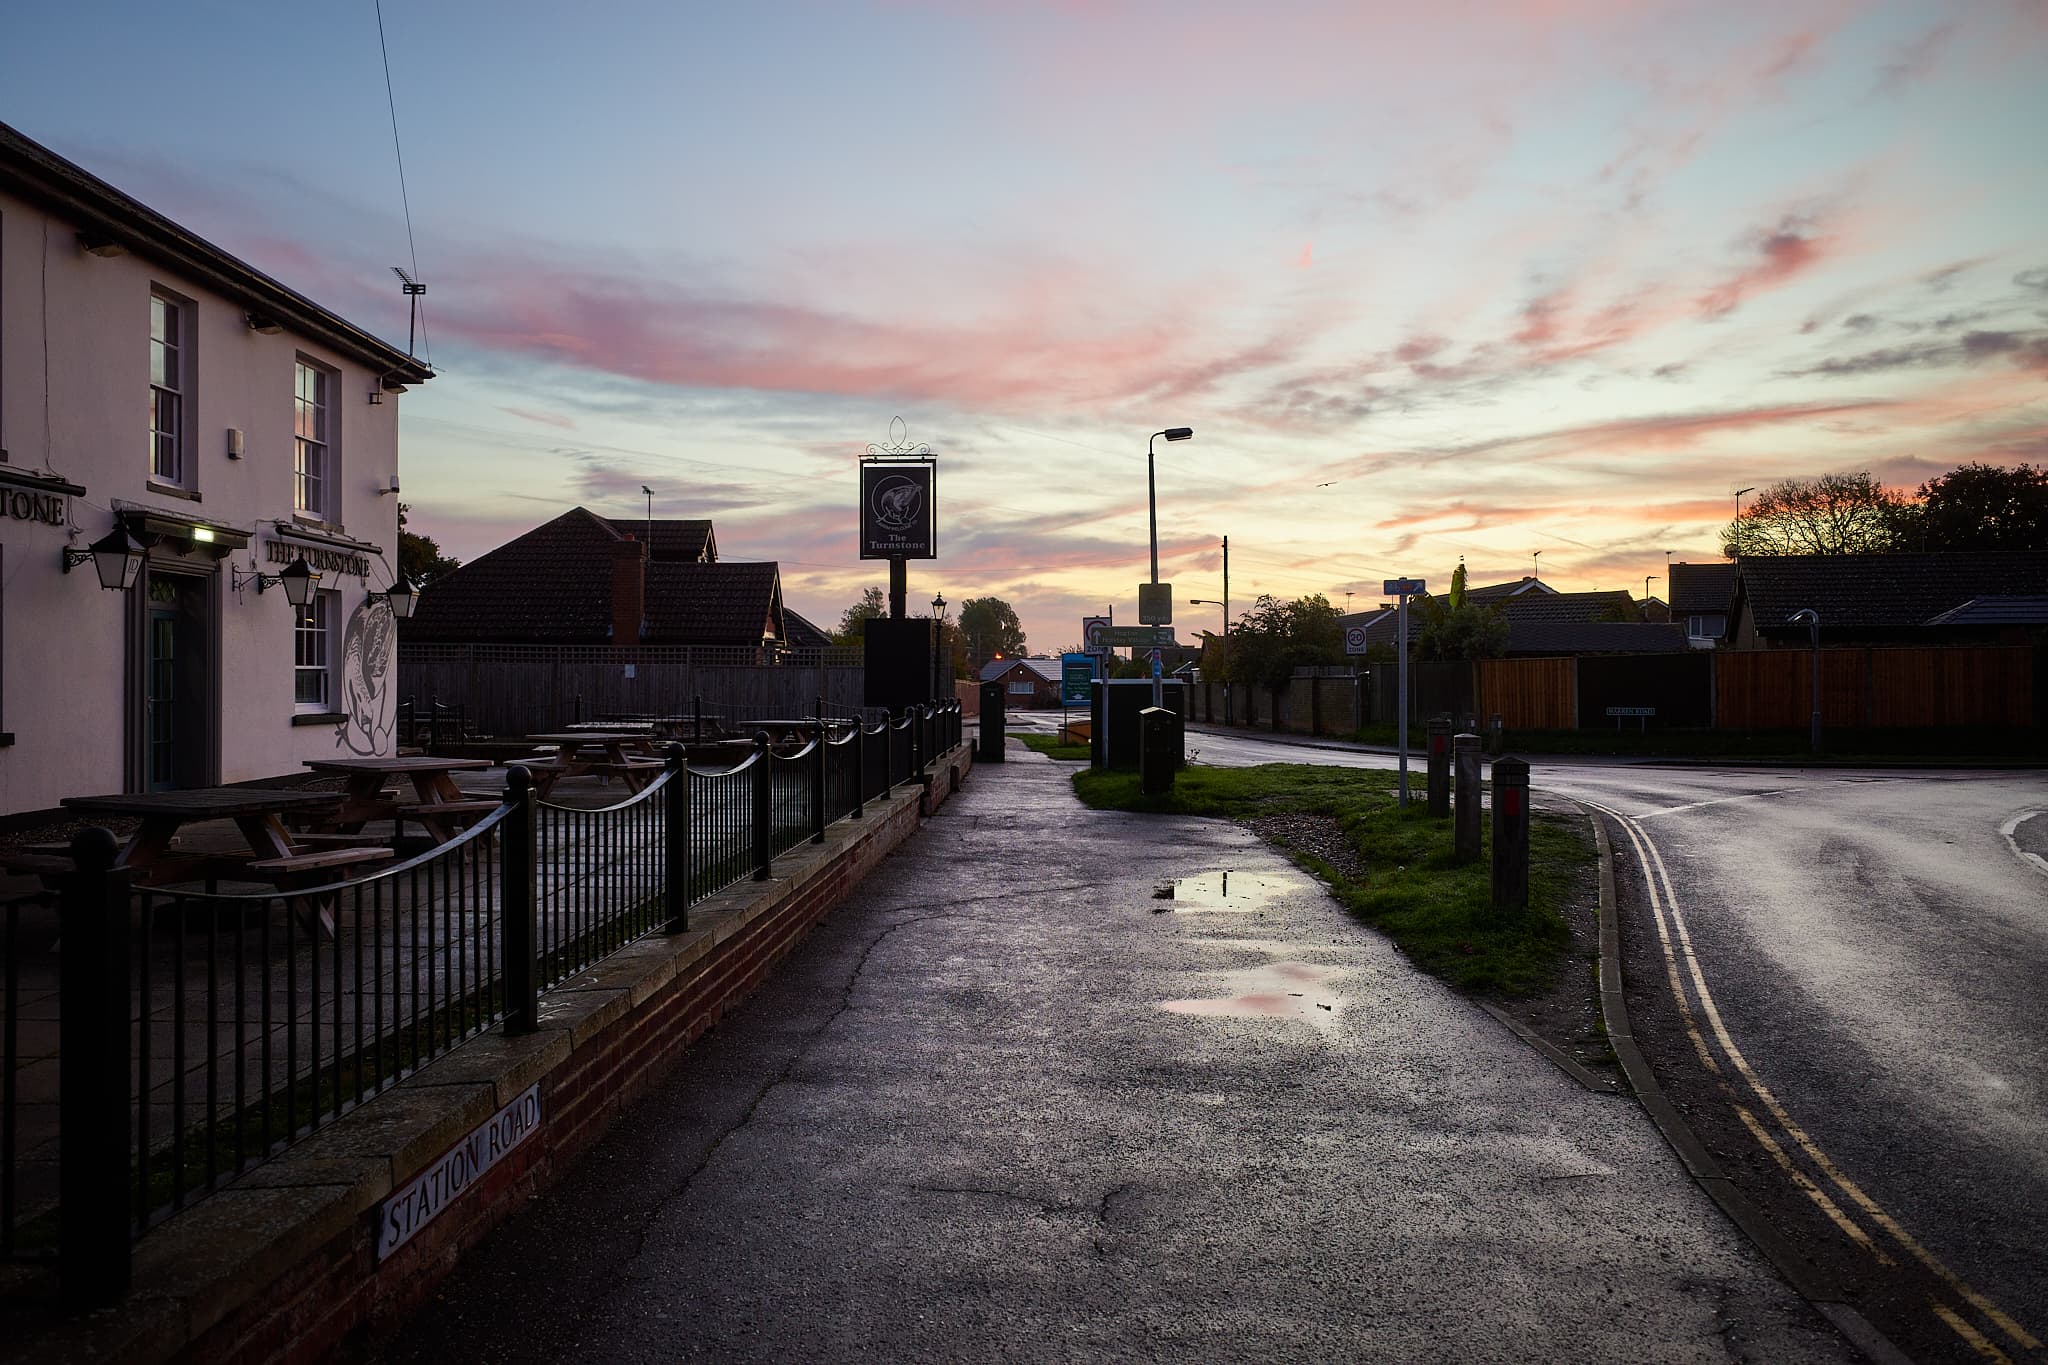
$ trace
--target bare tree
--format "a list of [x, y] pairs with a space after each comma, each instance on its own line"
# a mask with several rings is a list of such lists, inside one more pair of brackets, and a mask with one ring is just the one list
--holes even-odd
[[1884, 553], [1903, 548], [1900, 542], [1911, 514], [1911, 503], [1880, 484], [1866, 472], [1825, 474], [1813, 479], [1784, 479], [1767, 487], [1722, 533], [1722, 554], [1753, 556], [1827, 555]]

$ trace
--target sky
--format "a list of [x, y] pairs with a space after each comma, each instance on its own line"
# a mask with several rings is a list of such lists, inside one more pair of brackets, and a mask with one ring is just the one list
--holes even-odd
[[1184, 638], [1219, 625], [1226, 537], [1231, 607], [1319, 592], [1343, 609], [1376, 605], [1385, 577], [1496, 582], [1533, 571], [1557, 589], [1663, 593], [1665, 562], [1713, 560], [1738, 487], [1854, 469], [1906, 490], [1960, 463], [2048, 461], [2048, 0], [1664, 4], [1590, 0], [1393, 3], [920, 0], [849, 4], [385, 0], [388, 100], [376, 4], [186, 3], [169, 24], [160, 5], [0, 0], [0, 119], [352, 320], [404, 345], [408, 320], [392, 264], [426, 282], [424, 346], [439, 377], [401, 399], [401, 469], [413, 526], [468, 559], [578, 504], [607, 515], [680, 517], [713, 518], [722, 558], [779, 560], [787, 604], [828, 629], [887, 566], [856, 558], [856, 463], [895, 421], [938, 457], [938, 559], [910, 564], [909, 600], [1006, 598], [1039, 652], [1077, 642], [1084, 614], [1136, 621], [1136, 584], [1147, 578], [1147, 437], [1171, 425], [1196, 431], [1156, 454], [1158, 552]]

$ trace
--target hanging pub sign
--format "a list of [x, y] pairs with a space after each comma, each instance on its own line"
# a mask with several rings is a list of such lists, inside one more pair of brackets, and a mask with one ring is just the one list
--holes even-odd
[[936, 559], [935, 512], [935, 459], [928, 457], [909, 459], [865, 459], [860, 466], [860, 559]]

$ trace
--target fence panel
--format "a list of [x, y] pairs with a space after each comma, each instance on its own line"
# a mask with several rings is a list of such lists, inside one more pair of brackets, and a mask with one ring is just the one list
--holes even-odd
[[1482, 660], [1478, 662], [1478, 714], [1486, 725], [1494, 715], [1501, 715], [1505, 729], [1574, 729], [1578, 719], [1574, 704], [1574, 671], [1577, 660], [1571, 658]]

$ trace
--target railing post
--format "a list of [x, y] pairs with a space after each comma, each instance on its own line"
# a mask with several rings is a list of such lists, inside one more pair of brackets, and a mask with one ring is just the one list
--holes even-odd
[[925, 760], [923, 752], [923, 725], [921, 707], [914, 705], [906, 709], [906, 715], [909, 722], [910, 754], [910, 776], [914, 779], [924, 776]]
[[693, 743], [701, 744], [703, 740], [703, 722], [701, 694], [693, 694]]
[[77, 1309], [118, 1302], [130, 1284], [129, 1201], [134, 1193], [130, 1149], [129, 870], [115, 867], [118, 845], [109, 830], [96, 827], [80, 831], [70, 843], [74, 869], [61, 884], [60, 1051], [59, 1172], [59, 1280], [64, 1303]]
[[505, 804], [510, 807], [499, 840], [503, 907], [502, 972], [506, 992], [504, 1032], [508, 1035], [532, 1033], [538, 1028], [537, 889], [537, 801], [530, 772], [523, 764], [508, 767]]
[[440, 705], [437, 692], [430, 691], [428, 711], [429, 724], [428, 729], [429, 733], [428, 746], [429, 751], [438, 746], [440, 737]]
[[690, 833], [689, 776], [686, 766], [686, 751], [683, 745], [672, 742], [665, 747], [669, 783], [666, 790], [664, 844], [666, 932], [681, 933], [687, 931], [687, 909], [689, 901], [689, 837]]
[[767, 881], [772, 877], [772, 828], [773, 816], [771, 759], [769, 750], [770, 738], [766, 730], [756, 732], [753, 789], [754, 880]]
[[823, 697], [818, 699], [819, 708], [810, 777], [813, 823], [811, 843], [823, 843], [828, 822], [826, 810], [827, 764], [827, 734], [823, 712]]
[[1493, 764], [1492, 845], [1492, 904], [1496, 913], [1519, 913], [1527, 908], [1530, 817], [1529, 804], [1529, 764], [1515, 757], [1502, 757]]
[[856, 710], [851, 745], [852, 750], [854, 798], [850, 818], [859, 819], [864, 816], [865, 787], [865, 752], [868, 737], [863, 717]]

